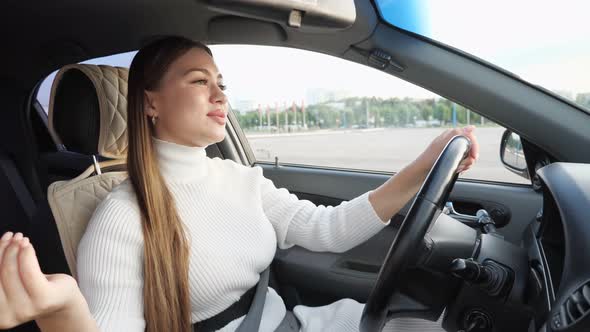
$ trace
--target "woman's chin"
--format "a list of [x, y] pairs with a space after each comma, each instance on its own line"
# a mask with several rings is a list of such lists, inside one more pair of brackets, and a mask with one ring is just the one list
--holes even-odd
[[220, 132], [214, 133], [213, 134], [211, 138], [211, 143], [209, 144], [215, 144], [220, 142], [224, 140], [225, 138], [226, 133], [224, 128], [224, 130]]

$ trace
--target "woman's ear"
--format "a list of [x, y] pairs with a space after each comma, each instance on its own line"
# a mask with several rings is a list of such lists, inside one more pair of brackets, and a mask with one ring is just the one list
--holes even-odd
[[154, 93], [150, 91], [144, 91], [144, 112], [150, 117], [158, 116], [157, 111], [156, 103], [155, 101], [155, 97], [156, 97]]

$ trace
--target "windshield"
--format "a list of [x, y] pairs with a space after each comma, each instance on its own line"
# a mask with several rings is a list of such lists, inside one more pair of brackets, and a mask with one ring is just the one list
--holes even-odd
[[590, 25], [586, 22], [590, 8], [590, 0], [572, 0], [563, 2], [538, 0], [503, 0], [489, 1], [467, 0], [376, 0], [379, 11], [384, 20], [393, 25], [462, 50], [499, 66], [519, 76], [526, 81], [539, 85], [560, 95], [590, 110]]

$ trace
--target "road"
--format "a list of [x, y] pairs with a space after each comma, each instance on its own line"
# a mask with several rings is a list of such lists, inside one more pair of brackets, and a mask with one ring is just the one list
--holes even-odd
[[[303, 133], [272, 135], [246, 134], [258, 160], [274, 161], [274, 157], [279, 156], [279, 162], [337, 167], [341, 168], [360, 169], [384, 171], [397, 171], [410, 162], [422, 151], [426, 148], [429, 142], [444, 130], [439, 128], [400, 128], [382, 129], [373, 129], [341, 130], [327, 130]], [[499, 154], [500, 141], [504, 129], [499, 127], [476, 128], [476, 133], [480, 146], [480, 158], [474, 167], [460, 176], [467, 178], [516, 183], [530, 183], [529, 181], [507, 170], [500, 161]]]

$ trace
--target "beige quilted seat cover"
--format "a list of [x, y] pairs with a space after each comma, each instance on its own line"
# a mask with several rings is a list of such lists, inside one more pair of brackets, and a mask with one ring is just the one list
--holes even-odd
[[[76, 254], [79, 242], [86, 229], [88, 223], [94, 211], [98, 205], [108, 194], [113, 188], [127, 178], [127, 173], [123, 171], [108, 172], [98, 175], [93, 175], [96, 169], [92, 166], [82, 174], [74, 179], [67, 181], [59, 181], [51, 184], [48, 189], [48, 200], [55, 219], [66, 259], [72, 275], [76, 278]], [[109, 166], [105, 163], [120, 163], [120, 161], [108, 161], [100, 164], [101, 168]]]
[[99, 100], [100, 124], [100, 135], [98, 143], [98, 151], [100, 155], [114, 159], [90, 167], [76, 178], [66, 181], [59, 181], [51, 184], [48, 189], [48, 201], [55, 219], [67, 262], [73, 276], [76, 277], [76, 253], [79, 242], [96, 207], [108, 194], [114, 187], [127, 178], [127, 173], [123, 171], [105, 172], [96, 175], [96, 168], [103, 169], [119, 165], [124, 167], [127, 150], [127, 140], [126, 125], [127, 117], [126, 106], [128, 69], [105, 66], [75, 64], [63, 67], [57, 74], [53, 84], [50, 102], [49, 121], [50, 130], [57, 143], [61, 143], [58, 135], [53, 128], [54, 97], [57, 86], [64, 73], [69, 70], [79, 70], [92, 82]]
[[61, 140], [56, 132], [54, 128], [54, 111], [55, 94], [62, 78], [65, 73], [71, 70], [77, 70], [81, 72], [91, 81], [95, 88], [99, 102], [100, 122], [100, 132], [98, 146], [98, 154], [105, 157], [116, 159], [125, 158], [128, 144], [126, 127], [127, 123], [127, 92], [128, 70], [127, 68], [99, 65], [73, 64], [65, 66], [57, 73], [52, 86], [48, 116], [48, 122], [49, 130], [57, 144], [62, 144]]

